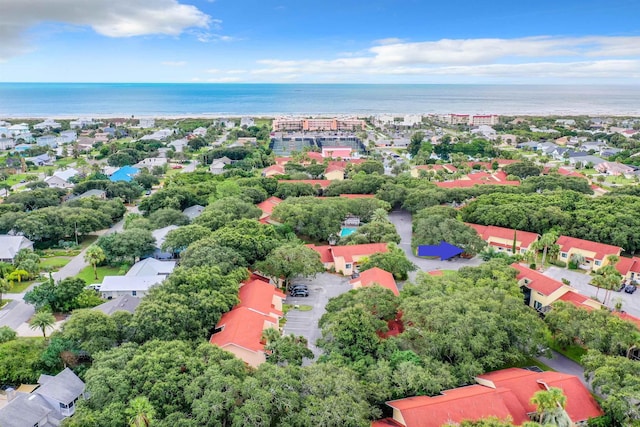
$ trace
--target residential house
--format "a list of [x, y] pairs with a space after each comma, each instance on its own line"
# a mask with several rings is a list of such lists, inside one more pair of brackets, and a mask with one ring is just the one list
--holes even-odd
[[174, 130], [168, 129], [161, 129], [159, 130], [154, 132], [148, 135], [146, 135], [140, 138], [140, 140], [154, 140], [163, 141], [169, 137], [170, 136], [174, 134]]
[[257, 138], [255, 137], [239, 137], [236, 142], [242, 146], [251, 145], [256, 146], [257, 144]]
[[87, 126], [93, 125], [94, 124], [93, 119], [89, 118], [80, 118], [76, 120], [71, 120], [69, 125], [71, 129], [81, 129]]
[[620, 273], [625, 281], [631, 281], [640, 282], [640, 258], [636, 257], [629, 258], [625, 257], [621, 257], [616, 265], [616, 268]]
[[0, 138], [0, 150], [7, 150], [11, 149], [15, 147], [15, 142], [13, 139], [9, 138]]
[[162, 261], [152, 258], [147, 258], [134, 264], [125, 275], [125, 277], [161, 276], [165, 277], [172, 273], [176, 266], [176, 261]]
[[123, 166], [112, 173], [109, 178], [112, 182], [124, 181], [125, 182], [131, 182], [133, 179], [140, 171], [139, 169], [131, 166]]
[[72, 143], [78, 140], [77, 132], [73, 130], [65, 130], [67, 131], [62, 131], [57, 139], [58, 144], [61, 144]]
[[169, 226], [158, 229], [152, 231], [152, 234], [156, 241], [156, 248], [152, 256], [154, 258], [160, 260], [168, 260], [174, 258], [174, 254], [170, 252], [166, 252], [161, 249], [166, 237], [169, 232], [178, 228], [178, 226], [174, 225], [169, 225]]
[[608, 158], [614, 156], [618, 154], [623, 150], [619, 148], [606, 147], [602, 147], [600, 151], [600, 155], [605, 158]]
[[224, 173], [224, 167], [232, 163], [232, 160], [225, 156], [217, 159], [213, 159], [213, 160], [209, 168], [209, 169], [212, 174], [216, 175]]
[[450, 174], [457, 172], [457, 168], [450, 164], [429, 164], [425, 165], [421, 165], [413, 166], [410, 172], [412, 177], [418, 178], [424, 173], [434, 174], [440, 171], [445, 173]]
[[8, 130], [11, 135], [12, 136], [17, 139], [22, 137], [25, 135], [30, 133], [29, 128], [29, 126], [25, 123], [20, 123], [22, 124], [17, 124], [9, 126]]
[[306, 180], [278, 180], [278, 184], [297, 183], [308, 184], [315, 188], [319, 188], [323, 190], [327, 188], [331, 183], [331, 181], [329, 180], [316, 180], [308, 179]]
[[318, 246], [311, 244], [307, 246], [319, 253], [322, 261], [326, 269], [331, 269], [346, 276], [352, 275], [357, 269], [357, 264], [362, 258], [370, 256], [377, 253], [383, 253], [388, 251], [387, 243], [371, 243], [367, 244], [340, 246]]
[[16, 255], [20, 250], [24, 249], [33, 250], [33, 242], [23, 236], [19, 236], [9, 235], [4, 234], [0, 236], [0, 262], [13, 263]]
[[183, 210], [183, 214], [187, 216], [191, 222], [192, 221], [201, 215], [205, 208], [204, 206], [199, 205], [195, 205], [187, 208]]
[[168, 164], [167, 158], [161, 157], [154, 157], [152, 158], [146, 158], [134, 165], [134, 168], [140, 169], [145, 168], [151, 170], [152, 168], [157, 166], [162, 167]]
[[181, 139], [175, 140], [166, 145], [170, 146], [168, 147], [173, 147], [175, 151], [179, 153], [184, 151], [184, 149], [188, 144], [188, 143], [187, 139], [183, 138]]
[[567, 263], [571, 261], [574, 254], [581, 255], [585, 261], [580, 267], [589, 270], [598, 270], [609, 263], [608, 256], [613, 255], [620, 256], [622, 248], [616, 246], [589, 241], [566, 236], [560, 236], [556, 243], [559, 245], [559, 259]]
[[328, 180], [344, 180], [345, 176], [345, 167], [340, 165], [332, 164], [327, 166], [324, 172], [324, 178]]
[[57, 129], [61, 128], [61, 124], [57, 122], [56, 122], [52, 119], [46, 119], [46, 120], [40, 123], [34, 124], [33, 128], [37, 130], [44, 130]]
[[542, 313], [547, 313], [551, 308], [552, 304], [559, 300], [572, 303], [580, 306], [598, 309], [602, 307], [600, 303], [582, 295], [574, 288], [534, 270], [516, 263], [510, 265], [518, 271], [517, 279], [524, 292], [526, 304]]
[[374, 267], [363, 272], [359, 273], [358, 277], [351, 280], [350, 283], [354, 290], [363, 287], [380, 286], [390, 290], [398, 297], [399, 293], [395, 279], [391, 273], [377, 267]]
[[607, 175], [616, 176], [632, 174], [636, 170], [632, 167], [616, 162], [611, 162], [605, 161], [601, 163], [597, 165], [593, 168], [602, 173], [606, 173]]
[[205, 137], [207, 133], [207, 129], [203, 127], [199, 127], [195, 129], [194, 129], [192, 133], [192, 135], [199, 137]]
[[531, 245], [540, 238], [539, 234], [535, 233], [494, 226], [488, 226], [469, 223], [464, 223], [468, 226], [476, 230], [479, 236], [491, 246], [495, 248], [499, 251], [503, 251], [511, 254], [515, 244], [515, 254], [523, 254], [531, 249]]
[[251, 278], [241, 286], [239, 292], [240, 303], [231, 310], [223, 315], [217, 325], [210, 339], [210, 343], [230, 352], [252, 367], [256, 367], [265, 362], [267, 357], [265, 349], [265, 342], [262, 337], [264, 331], [268, 329], [274, 329], [279, 331], [279, 319], [283, 317], [282, 302], [286, 296], [273, 285], [262, 279]]
[[275, 207], [284, 200], [274, 196], [272, 196], [255, 206], [262, 210], [262, 213], [259, 219], [260, 222], [265, 223], [270, 223], [272, 213]]
[[353, 153], [353, 149], [349, 147], [322, 147], [322, 158], [348, 159], [347, 160], [352, 158], [357, 156]]
[[284, 166], [278, 164], [274, 164], [263, 169], [262, 174], [263, 177], [267, 177], [267, 178], [280, 175], [284, 175], [286, 174]]
[[493, 172], [479, 171], [475, 171], [457, 180], [440, 182], [435, 182], [436, 186], [443, 188], [465, 188], [472, 187], [476, 185], [504, 185], [519, 186], [521, 181], [515, 181], [507, 180], [507, 174], [502, 171]]
[[105, 276], [102, 283], [95, 288], [100, 292], [102, 298], [110, 300], [117, 297], [124, 296], [144, 297], [152, 286], [156, 285], [165, 280], [166, 276], [162, 275], [156, 275], [154, 276]]
[[572, 153], [568, 158], [569, 164], [575, 167], [578, 163], [582, 165], [582, 167], [590, 167], [588, 166], [594, 167], [599, 165], [605, 162], [602, 158], [584, 153], [578, 153]]
[[255, 125], [255, 122], [253, 118], [249, 117], [242, 117], [240, 121], [240, 127], [245, 127], [243, 126], [250, 127]]
[[68, 367], [55, 376], [41, 375], [38, 380], [39, 385], [34, 391], [27, 393], [11, 389], [7, 389], [8, 404], [0, 409], [0, 425], [8, 427], [14, 426], [18, 427], [27, 426], [47, 427], [60, 425], [63, 419], [74, 414], [78, 400], [88, 398], [84, 382], [77, 377]]
[[128, 312], [133, 314], [135, 310], [140, 303], [141, 302], [141, 298], [129, 295], [124, 295], [113, 298], [104, 303], [92, 308], [92, 310], [100, 311], [110, 316], [115, 313], [119, 311], [123, 311]]
[[548, 390], [553, 387], [561, 389], [567, 398], [565, 411], [574, 424], [585, 425], [588, 419], [603, 415], [603, 412], [594, 398], [577, 376], [556, 372], [536, 372], [520, 368], [509, 368], [480, 375], [475, 378], [475, 384], [444, 391], [438, 396], [418, 396], [386, 402], [393, 410], [392, 418], [372, 422], [372, 427], [439, 427], [450, 424], [457, 424], [467, 420], [475, 421], [491, 417], [511, 420], [516, 426], [530, 421], [537, 408], [530, 402], [533, 395], [539, 391]]
[[57, 148], [58, 144], [57, 137], [54, 135], [45, 135], [40, 137], [36, 138], [36, 144], [41, 147], [44, 147]]
[[497, 139], [497, 132], [491, 127], [487, 125], [480, 125], [479, 127], [472, 130], [471, 129], [471, 134], [473, 135], [480, 136], [484, 138], [492, 141]]
[[94, 190], [89, 190], [79, 195], [77, 198], [80, 198], [95, 197], [99, 199], [103, 199], [103, 200], [107, 198], [106, 193], [107, 192], [103, 190], [93, 189]]
[[69, 181], [73, 177], [79, 174], [79, 171], [72, 168], [67, 168], [69, 169], [55, 171], [53, 175], [44, 179], [48, 186], [54, 188], [71, 188], [75, 185]]
[[138, 127], [144, 129], [149, 128], [153, 128], [155, 125], [155, 119], [151, 118], [142, 118], [140, 119], [139, 120]]
[[[25, 158], [25, 161], [30, 162], [37, 166], [49, 166], [53, 164], [53, 160], [54, 160], [48, 153], [44, 153], [44, 154], [33, 157], [29, 157]], [[19, 147], [16, 147], [16, 151], [17, 149]]]

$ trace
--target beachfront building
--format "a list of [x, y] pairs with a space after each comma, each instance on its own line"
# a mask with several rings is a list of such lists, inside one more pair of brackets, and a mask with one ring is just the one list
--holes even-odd
[[353, 118], [313, 118], [309, 119], [295, 118], [278, 118], [273, 121], [272, 125], [273, 131], [280, 132], [311, 131], [353, 131], [364, 130], [366, 124], [364, 120]]
[[474, 126], [491, 126], [495, 125], [499, 123], [499, 115], [474, 115], [470, 117], [469, 125]]

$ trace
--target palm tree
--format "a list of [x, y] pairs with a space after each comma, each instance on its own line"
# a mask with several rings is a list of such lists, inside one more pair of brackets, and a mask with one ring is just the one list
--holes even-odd
[[577, 267], [585, 263], [585, 257], [581, 254], [577, 253], [573, 253], [570, 258], [570, 262], [574, 263]]
[[555, 243], [558, 238], [558, 234], [554, 231], [550, 231], [542, 235], [538, 242], [541, 247], [542, 247], [543, 251], [541, 265], [542, 268], [544, 268], [545, 258], [546, 260], [547, 253], [550, 247], [555, 244]]
[[106, 259], [105, 253], [102, 248], [96, 245], [91, 245], [86, 251], [84, 256], [84, 260], [92, 265], [94, 270], [94, 278], [98, 281], [97, 269], [97, 265]]
[[550, 425], [560, 427], [569, 427], [573, 424], [565, 409], [567, 399], [562, 390], [558, 388], [552, 387], [545, 390], [537, 391], [529, 401], [536, 406], [537, 421], [544, 425]]
[[371, 222], [384, 222], [388, 221], [388, 218], [387, 213], [384, 209], [380, 208], [378, 208], [373, 211], [371, 218]]
[[11, 284], [5, 279], [4, 278], [0, 278], [0, 307], [2, 307], [2, 296], [3, 294], [8, 292], [11, 288]]
[[43, 336], [46, 340], [46, 329], [52, 327], [55, 323], [56, 319], [50, 312], [46, 311], [38, 311], [33, 317], [29, 323], [31, 329], [35, 330], [39, 329], [43, 332]]
[[146, 396], [140, 396], [130, 400], [128, 408], [124, 411], [129, 418], [129, 427], [148, 427], [152, 425], [155, 413], [155, 409]]
[[7, 276], [7, 278], [11, 281], [18, 279], [17, 280], [19, 284], [23, 278], [25, 278], [29, 277], [29, 273], [25, 270], [21, 269], [16, 269]]

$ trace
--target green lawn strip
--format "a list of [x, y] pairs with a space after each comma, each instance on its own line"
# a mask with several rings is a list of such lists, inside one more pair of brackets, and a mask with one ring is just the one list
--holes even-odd
[[74, 277], [83, 279], [87, 284], [101, 283], [105, 276], [117, 276], [124, 275], [127, 271], [121, 271], [121, 267], [102, 266], [97, 268], [98, 279], [96, 280], [94, 275], [94, 271], [92, 266], [88, 266], [79, 272], [81, 273]]
[[53, 257], [45, 257], [40, 259], [40, 266], [42, 271], [57, 271], [69, 263], [73, 257], [69, 256], [55, 256]]
[[14, 281], [11, 290], [8, 292], [13, 293], [21, 293], [25, 291], [25, 289], [32, 285], [35, 281], [33, 280], [29, 280], [31, 281], [24, 281], [20, 282]]
[[2, 308], [6, 305], [12, 301], [12, 299], [7, 299], [3, 298], [2, 302], [0, 302], [0, 309]]
[[559, 353], [579, 364], [581, 364], [581, 358], [587, 353], [586, 349], [577, 345], [574, 345], [563, 347], [559, 345], [555, 342], [551, 342], [550, 348]]
[[523, 368], [527, 367], [534, 366], [538, 367], [544, 371], [554, 371], [552, 368], [536, 359], [535, 358], [527, 357], [523, 362], [519, 363], [509, 364], [502, 367], [502, 369], [512, 368], [516, 367], [519, 368]]

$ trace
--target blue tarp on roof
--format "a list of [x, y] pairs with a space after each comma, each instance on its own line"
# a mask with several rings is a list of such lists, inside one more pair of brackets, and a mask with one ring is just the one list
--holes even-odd
[[139, 169], [131, 166], [124, 166], [116, 171], [111, 175], [109, 179], [113, 182], [120, 181], [131, 182], [134, 176], [139, 173]]
[[433, 257], [440, 257], [441, 260], [446, 260], [451, 258], [464, 252], [464, 250], [454, 245], [452, 245], [442, 240], [439, 245], [422, 245], [418, 246], [418, 256]]

